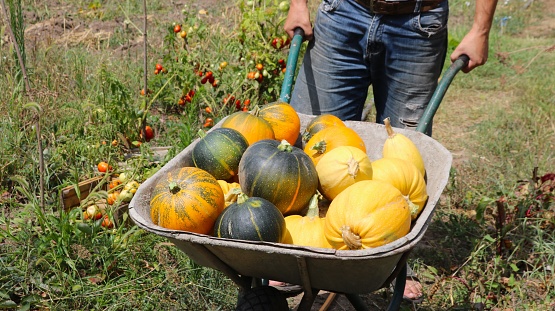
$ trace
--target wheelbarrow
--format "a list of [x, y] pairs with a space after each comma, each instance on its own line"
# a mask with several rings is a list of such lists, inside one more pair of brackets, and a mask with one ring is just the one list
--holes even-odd
[[[455, 75], [469, 60], [466, 56], [453, 63], [444, 74], [416, 131], [396, 129], [396, 132], [406, 135], [417, 145], [423, 157], [427, 174], [427, 190], [429, 198], [419, 217], [412, 223], [410, 232], [405, 236], [391, 243], [375, 248], [359, 250], [340, 250], [290, 245], [278, 243], [225, 239], [212, 236], [168, 229], [155, 225], [150, 219], [150, 200], [155, 184], [171, 170], [178, 167], [193, 166], [191, 156], [198, 139], [183, 150], [140, 186], [129, 205], [129, 217], [142, 229], [166, 238], [175, 245], [197, 264], [218, 270], [231, 279], [239, 288], [239, 292], [243, 293], [263, 284], [264, 280], [272, 280], [301, 285], [304, 294], [296, 310], [310, 310], [319, 291], [324, 290], [345, 295], [356, 310], [368, 310], [360, 296], [389, 286], [395, 280], [395, 289], [387, 310], [399, 310], [405, 285], [407, 257], [411, 250], [421, 239], [430, 223], [441, 194], [448, 181], [452, 160], [452, 156], [448, 150], [425, 133], [450, 83]], [[355, 130], [369, 147], [368, 154], [371, 160], [379, 159], [387, 134], [383, 125], [370, 122], [345, 121], [345, 125]], [[292, 40], [283, 84], [280, 96], [280, 101], [289, 102], [292, 83], [303, 36], [302, 31], [297, 31]], [[315, 116], [300, 114], [301, 132]], [[213, 127], [220, 128], [222, 120]]]

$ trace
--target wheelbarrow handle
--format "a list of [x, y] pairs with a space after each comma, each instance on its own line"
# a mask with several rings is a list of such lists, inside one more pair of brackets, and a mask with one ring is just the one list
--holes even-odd
[[427, 107], [417, 126], [416, 131], [423, 133], [428, 133], [428, 128], [447, 90], [455, 75], [463, 68], [467, 66], [470, 60], [468, 56], [463, 54], [454, 62], [450, 66], [443, 75], [439, 82], [437, 87], [433, 94]]
[[291, 96], [292, 85], [294, 80], [297, 63], [301, 46], [304, 36], [304, 30], [298, 26], [294, 31], [294, 35], [291, 41], [290, 48], [286, 65], [285, 77], [284, 78], [279, 99], [283, 102], [289, 103]]

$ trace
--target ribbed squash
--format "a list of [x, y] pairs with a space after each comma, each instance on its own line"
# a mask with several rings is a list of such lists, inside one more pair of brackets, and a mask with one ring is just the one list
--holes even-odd
[[235, 202], [236, 202], [238, 194], [241, 192], [239, 183], [235, 182], [229, 182], [225, 180], [217, 180], [217, 181], [222, 189], [224, 196], [225, 201], [225, 205], [226, 207]]
[[292, 215], [285, 217], [286, 229], [287, 227], [285, 237], [282, 243], [303, 246], [326, 248], [332, 248], [325, 236], [324, 233], [325, 218], [319, 216], [319, 212], [318, 201], [319, 195], [315, 194], [310, 201], [309, 208], [305, 216], [297, 215]]
[[323, 155], [333, 149], [340, 146], [352, 146], [361, 150], [366, 154], [366, 147], [364, 142], [360, 136], [351, 128], [344, 126], [334, 126], [325, 128], [317, 132], [305, 145], [304, 150], [310, 157], [316, 165]]
[[425, 176], [425, 168], [423, 159], [420, 152], [414, 142], [404, 135], [399, 133], [396, 133], [391, 126], [389, 118], [384, 119], [384, 124], [388, 134], [388, 137], [385, 142], [383, 148], [383, 158], [397, 158], [401, 159], [406, 160], [412, 163], [416, 166], [423, 176]]
[[331, 201], [341, 192], [349, 186], [359, 181], [372, 179], [373, 169], [371, 161], [367, 154], [358, 148], [350, 146], [340, 146], [323, 155], [316, 166], [319, 179], [319, 190], [327, 199]]
[[258, 108], [256, 107], [250, 112], [239, 111], [230, 115], [222, 122], [221, 127], [234, 129], [240, 132], [247, 140], [250, 146], [251, 145], [260, 140], [267, 139], [276, 139], [271, 125], [264, 119], [258, 116]]
[[415, 165], [408, 161], [395, 158], [381, 158], [372, 163], [374, 171], [373, 180], [380, 180], [389, 183], [397, 188], [405, 197], [409, 204], [412, 220], [416, 219], [424, 207], [428, 198], [426, 187], [426, 183], [422, 175], [416, 167]]
[[188, 231], [203, 234], [210, 234], [215, 221], [224, 208], [224, 196], [221, 187], [215, 178], [204, 170], [194, 167], [183, 167], [168, 172], [167, 176], [159, 179], [152, 192], [150, 204], [150, 215], [153, 223], [162, 227], [170, 229]]
[[229, 128], [215, 128], [209, 132], [199, 131], [200, 139], [193, 148], [191, 153], [194, 166], [203, 169], [212, 175], [217, 179], [230, 179], [237, 175], [239, 162], [243, 154], [249, 145], [245, 137], [239, 131]]
[[239, 165], [239, 182], [244, 193], [251, 197], [260, 197], [271, 201], [285, 215], [300, 213], [308, 204], [312, 196], [317, 192], [318, 178], [315, 166], [303, 150], [291, 145], [286, 141], [262, 140], [250, 146], [244, 153]]
[[399, 190], [386, 182], [370, 180], [365, 180], [353, 184], [338, 195], [331, 203], [326, 215], [324, 233], [333, 248], [343, 250], [353, 250], [378, 247], [394, 241], [404, 236], [410, 231], [411, 217], [407, 202]]
[[237, 201], [226, 208], [217, 219], [214, 228], [214, 236], [222, 238], [237, 239], [255, 241], [277, 242], [278, 243], [282, 241], [286, 232], [286, 227], [284, 217], [274, 204], [262, 198], [253, 197], [249, 197], [242, 193], [238, 197]]
[[300, 119], [294, 108], [290, 104], [283, 102], [274, 102], [261, 107], [258, 113], [258, 116], [266, 120], [271, 126], [275, 135], [275, 139], [279, 141], [283, 140], [287, 140], [291, 145], [295, 145], [297, 139], [300, 134]]
[[332, 126], [345, 126], [342, 120], [334, 115], [328, 114], [324, 114], [315, 117], [308, 123], [303, 133], [302, 138], [305, 143], [309, 141], [312, 136], [322, 129]]

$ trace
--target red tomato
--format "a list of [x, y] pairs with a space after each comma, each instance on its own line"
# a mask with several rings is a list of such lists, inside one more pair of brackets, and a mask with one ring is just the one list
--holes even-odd
[[150, 141], [153, 137], [154, 139], [154, 130], [148, 125], [146, 125], [144, 130], [145, 132], [145, 139], [146, 141]]
[[159, 71], [162, 71], [163, 67], [161, 64], [157, 63], [155, 66], [155, 69]]
[[174, 26], [174, 33], [180, 33], [181, 31], [181, 25], [177, 24]]

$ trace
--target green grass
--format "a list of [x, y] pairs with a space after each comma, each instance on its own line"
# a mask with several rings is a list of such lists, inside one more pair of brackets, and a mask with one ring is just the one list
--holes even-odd
[[[60, 189], [98, 175], [96, 164], [108, 159], [116, 174], [125, 171], [141, 182], [190, 143], [209, 117], [216, 121], [237, 110], [234, 104], [223, 103], [230, 93], [239, 100], [252, 99], [252, 106], [277, 100], [281, 83], [277, 61], [287, 56], [287, 50], [276, 51], [266, 43], [274, 36], [282, 34], [278, 22], [285, 16], [274, 9], [279, 1], [268, 1], [268, 7], [255, 10], [232, 5], [207, 7], [208, 15], [201, 14], [191, 5], [181, 8], [161, 1], [148, 2], [150, 45], [148, 49], [149, 89], [153, 92], [145, 109], [145, 98], [140, 96], [143, 72], [142, 45], [129, 44], [141, 36], [140, 30], [122, 23], [114, 27], [112, 36], [96, 45], [82, 39], [59, 41], [29, 42], [25, 51], [33, 98], [25, 95], [21, 75], [12, 46], [3, 41], [0, 47], [0, 228], [0, 306], [18, 309], [83, 310], [232, 310], [236, 302], [237, 287], [219, 271], [198, 266], [164, 239], [133, 226], [118, 226], [108, 231], [96, 223], [84, 221], [80, 207], [66, 213], [60, 209]], [[455, 159], [449, 184], [422, 242], [413, 251], [409, 260], [424, 283], [427, 298], [418, 310], [471, 310], [481, 305], [486, 309], [551, 310], [555, 304], [553, 267], [555, 263], [555, 208], [552, 197], [547, 203], [534, 199], [542, 190], [522, 193], [521, 181], [532, 178], [535, 167], [539, 176], [555, 171], [555, 75], [552, 37], [532, 36], [528, 28], [554, 16], [539, 2], [524, 11], [519, 3], [512, 1], [499, 5], [492, 31], [489, 63], [468, 74], [457, 74], [434, 120], [434, 138], [452, 152]], [[142, 30], [142, 6], [137, 2], [99, 1], [68, 1], [63, 8], [51, 1], [24, 1], [23, 8], [36, 14], [38, 22], [51, 20], [64, 11], [86, 24], [128, 19]], [[470, 26], [474, 9], [463, 1], [452, 1], [450, 27], [452, 42], [460, 41]], [[45, 207], [40, 207], [39, 160], [35, 127], [36, 113], [24, 106], [31, 102], [39, 103], [44, 162]], [[132, 143], [140, 141], [139, 129], [142, 118], [156, 130], [156, 138], [137, 147]], [[261, 83], [244, 78], [260, 61], [271, 74]], [[213, 71], [219, 81], [219, 87], [199, 83], [198, 71]], [[153, 146], [173, 147], [160, 164], [150, 157]], [[188, 32], [186, 50], [181, 39], [172, 32], [174, 22], [181, 23]], [[191, 88], [197, 91], [192, 102], [183, 107], [176, 104]], [[168, 69], [168, 74], [152, 75], [154, 65], [159, 62]], [[93, 196], [103, 200], [108, 193], [98, 190]], [[223, 71], [217, 68], [223, 60], [230, 64]], [[130, 159], [127, 155], [138, 150], [141, 155]], [[530, 218], [522, 216], [532, 206]], [[502, 28], [500, 20], [511, 15]], [[214, 113], [206, 114], [205, 107], [210, 107]], [[498, 217], [503, 210], [508, 217]]]

